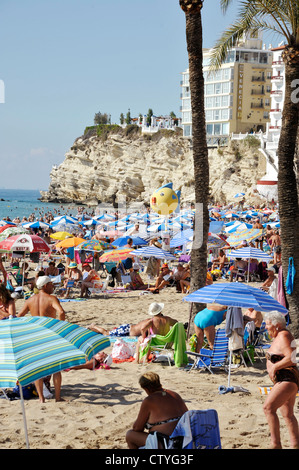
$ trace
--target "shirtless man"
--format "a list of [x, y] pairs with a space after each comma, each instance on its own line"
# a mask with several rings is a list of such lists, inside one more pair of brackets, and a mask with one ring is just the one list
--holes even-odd
[[[54, 288], [50, 278], [47, 276], [40, 276], [36, 282], [36, 287], [38, 288], [39, 292], [26, 300], [23, 307], [16, 317], [21, 317], [29, 313], [33, 316], [42, 316], [54, 318], [58, 315], [59, 320], [65, 320], [65, 312], [56, 296], [52, 295]], [[61, 372], [53, 373], [53, 379], [55, 391], [55, 397], [56, 401], [62, 401], [60, 396], [61, 386]], [[39, 379], [34, 383], [41, 403], [45, 403], [45, 399], [43, 393], [43, 379]]]
[[[258, 249], [260, 244], [260, 250], [263, 250], [263, 236], [261, 236], [261, 237], [255, 240], [255, 245]], [[260, 230], [264, 228], [262, 224], [260, 222], [258, 218], [253, 225], [252, 228], [259, 229], [261, 229]]]
[[271, 239], [271, 253], [273, 253], [273, 256], [274, 264], [281, 262], [281, 240], [278, 229], [277, 229], [269, 240], [269, 243]]
[[225, 254], [224, 250], [220, 249], [219, 254], [219, 256], [213, 261], [212, 268], [212, 272], [215, 268], [216, 269], [222, 270], [224, 268], [224, 264], [229, 261], [228, 260]]

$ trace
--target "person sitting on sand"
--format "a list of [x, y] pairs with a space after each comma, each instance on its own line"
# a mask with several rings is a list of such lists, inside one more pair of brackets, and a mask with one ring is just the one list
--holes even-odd
[[130, 284], [130, 288], [134, 290], [145, 290], [148, 288], [147, 287], [144, 283], [139, 273], [139, 267], [138, 263], [133, 263], [133, 270], [134, 271], [130, 272], [131, 281]]
[[[163, 434], [167, 437], [171, 435], [181, 417], [188, 409], [180, 395], [173, 391], [165, 389], [161, 385], [159, 375], [153, 372], [148, 372], [140, 376], [139, 383], [148, 396], [143, 400], [136, 420], [133, 425], [133, 428], [126, 432], [126, 441], [130, 449], [137, 449], [145, 445], [148, 435], [156, 431]], [[149, 432], [145, 432], [146, 428]]]
[[219, 254], [219, 255], [213, 262], [211, 270], [217, 269], [222, 270], [224, 267], [225, 263], [229, 262], [225, 254], [224, 250], [220, 249]]
[[56, 261], [50, 261], [48, 265], [48, 266], [45, 271], [45, 275], [50, 276], [58, 276], [59, 274], [59, 269], [56, 267], [55, 262]]
[[239, 269], [244, 270], [246, 270], [248, 266], [248, 263], [240, 258], [236, 258], [236, 260], [233, 266], [230, 267], [229, 273], [229, 281], [232, 282], [234, 274], [236, 274], [238, 277], [238, 271]]
[[[33, 316], [42, 316], [54, 318], [58, 315], [59, 320], [65, 321], [65, 312], [56, 296], [52, 295], [54, 290], [53, 284], [48, 276], [39, 276], [36, 282], [36, 287], [39, 289], [39, 293], [34, 295], [25, 301], [24, 305], [20, 312], [16, 316], [21, 317], [29, 313]], [[56, 401], [62, 401], [60, 394], [61, 388], [61, 372], [53, 374], [53, 378], [55, 391], [55, 397]], [[40, 400], [43, 404], [45, 400], [43, 393], [43, 379], [38, 379], [35, 383], [36, 389]]]

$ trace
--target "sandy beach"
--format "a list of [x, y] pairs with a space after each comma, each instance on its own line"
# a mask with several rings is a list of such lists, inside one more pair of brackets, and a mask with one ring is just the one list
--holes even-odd
[[[73, 370], [62, 373], [62, 396], [65, 401], [56, 403], [54, 399], [48, 399], [43, 405], [36, 399], [26, 400], [25, 405], [30, 449], [126, 449], [125, 433], [134, 422], [145, 394], [138, 385], [138, 378], [145, 370], [153, 370], [159, 374], [164, 387], [177, 391], [184, 398], [189, 409], [216, 409], [219, 417], [222, 449], [266, 449], [269, 444], [269, 430], [263, 411], [265, 396], [261, 394], [258, 387], [271, 385], [265, 367], [265, 359], [261, 362], [257, 359], [253, 367], [240, 367], [232, 371], [231, 386], [241, 386], [249, 390], [250, 394], [240, 392], [236, 393], [219, 394], [218, 387], [222, 385], [227, 386], [228, 375], [224, 371], [213, 374], [196, 370], [189, 372], [167, 364], [152, 363], [144, 365], [127, 362], [111, 365], [110, 370]], [[96, 294], [84, 301], [63, 302], [67, 321], [83, 326], [93, 323], [109, 329], [120, 324], [137, 322], [147, 317], [148, 307], [152, 301], [165, 302], [164, 313], [186, 323], [189, 318], [189, 303], [181, 301], [185, 294], [176, 293], [175, 288], [166, 288], [158, 295], [142, 295], [138, 292], [117, 293], [104, 298]], [[0, 449], [25, 449], [25, 440], [21, 408], [19, 400], [9, 401], [0, 399], [0, 407], [2, 431], [0, 439]], [[282, 420], [282, 443], [285, 448], [289, 448], [288, 433]], [[16, 302], [17, 311], [21, 310], [24, 300], [19, 298]], [[299, 402], [295, 402], [296, 417], [299, 418]], [[111, 347], [104, 351], [111, 352]]]

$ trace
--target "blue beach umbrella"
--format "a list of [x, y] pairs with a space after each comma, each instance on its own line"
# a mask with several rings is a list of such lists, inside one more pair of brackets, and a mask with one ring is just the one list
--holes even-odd
[[235, 282], [223, 283], [208, 285], [198, 290], [183, 298], [183, 301], [186, 301], [196, 303], [217, 303], [221, 305], [234, 307], [247, 308], [253, 308], [258, 311], [267, 312], [276, 310], [284, 315], [288, 314], [288, 310], [276, 300], [267, 293], [259, 289], [246, 284]]
[[236, 194], [235, 193], [234, 198], [237, 198], [242, 197], [246, 194], [241, 192]]
[[146, 247], [137, 249], [132, 252], [133, 255], [137, 257], [143, 257], [145, 258], [154, 257], [158, 259], [176, 260], [176, 258], [173, 254], [169, 252], [153, 246], [148, 246]]
[[139, 246], [148, 245], [148, 242], [143, 239], [144, 238], [128, 236], [123, 236], [125, 237], [121, 237], [113, 241], [113, 245], [117, 247], [121, 247], [127, 245], [128, 240], [131, 239], [132, 239], [133, 243], [133, 246]]
[[91, 359], [96, 353], [111, 345], [109, 338], [77, 325], [47, 317], [26, 316], [18, 318], [10, 318], [0, 322], [0, 387], [14, 387], [18, 380], [19, 385], [24, 422], [27, 448], [29, 445], [23, 398], [22, 387], [32, 383], [36, 380], [71, 367], [85, 363], [86, 358]]
[[49, 228], [50, 226], [51, 225], [42, 221], [34, 221], [36, 222], [27, 223], [23, 223], [22, 226], [26, 228]]

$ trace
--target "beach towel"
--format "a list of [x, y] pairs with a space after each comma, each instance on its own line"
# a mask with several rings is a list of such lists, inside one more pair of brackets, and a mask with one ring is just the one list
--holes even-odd
[[286, 282], [286, 290], [287, 294], [291, 295], [293, 291], [294, 284], [294, 280], [296, 272], [294, 265], [294, 261], [293, 257], [290, 257], [289, 259], [288, 272]]
[[188, 363], [188, 358], [186, 352], [186, 335], [183, 323], [177, 322], [165, 336], [155, 335], [151, 340], [150, 346], [148, 344], [140, 353], [140, 358], [147, 354], [149, 347], [166, 344], [173, 343], [174, 353], [174, 361], [176, 366], [180, 367], [183, 365]]
[[283, 276], [283, 270], [282, 266], [280, 266], [278, 274], [278, 280], [277, 297], [277, 301], [282, 305], [287, 308], [286, 303], [285, 293], [284, 289]]
[[[212, 409], [208, 409], [206, 410], [189, 410], [181, 417], [176, 427], [170, 437], [170, 439], [178, 438], [179, 436], [183, 436], [182, 449], [221, 449], [221, 445], [218, 416], [216, 410]], [[171, 440], [168, 448], [171, 448]]]
[[226, 320], [226, 324], [225, 333], [227, 337], [230, 337], [234, 331], [240, 336], [244, 337], [244, 324], [242, 312], [242, 309], [238, 307], [228, 307], [227, 311]]

